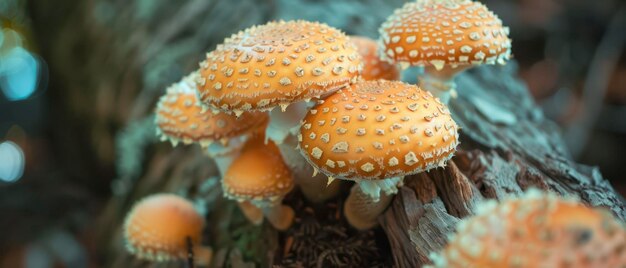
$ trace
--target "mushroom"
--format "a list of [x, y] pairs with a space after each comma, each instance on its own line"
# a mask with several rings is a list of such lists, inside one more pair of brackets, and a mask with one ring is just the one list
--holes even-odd
[[[428, 92], [421, 90], [416, 86], [397, 81], [378, 80], [380, 81], [362, 81], [353, 85], [330, 96], [311, 109], [303, 120], [299, 137], [301, 153], [314, 167], [331, 179], [335, 178], [356, 181], [359, 187], [353, 190], [345, 205], [346, 215], [353, 226], [363, 229], [373, 226], [376, 218], [391, 200], [391, 195], [395, 194], [404, 176], [443, 166], [448, 159], [452, 157], [458, 143], [458, 127], [451, 117], [449, 110]], [[379, 209], [369, 208], [357, 208], [357, 206], [367, 206], [369, 202], [384, 202], [376, 205]], [[366, 209], [370, 210], [367, 215], [355, 213]], [[372, 200], [366, 201], [365, 194]]]
[[[224, 196], [245, 204], [240, 207], [246, 215], [259, 215], [259, 209], [262, 213], [277, 230], [286, 230], [291, 226], [295, 214], [292, 208], [281, 204], [283, 197], [293, 189], [294, 185], [293, 178], [289, 169], [284, 162], [276, 145], [271, 140], [265, 145], [263, 137], [255, 137], [247, 142], [240, 154], [232, 163], [225, 175], [222, 184]], [[252, 222], [260, 224], [262, 220]]]
[[257, 112], [248, 112], [241, 114], [239, 118], [226, 114], [212, 114], [198, 105], [195, 86], [195, 81], [198, 77], [198, 73], [194, 72], [168, 88], [166, 94], [161, 97], [157, 105], [156, 112], [157, 135], [164, 141], [168, 140], [175, 146], [180, 142], [186, 144], [197, 143], [207, 150], [208, 155], [215, 160], [222, 176], [237, 153], [244, 143], [254, 131], [267, 124], [268, 118], [267, 113]]
[[[326, 95], [355, 82], [362, 68], [360, 57], [354, 46], [342, 32], [325, 24], [300, 20], [271, 22], [264, 25], [251, 27], [228, 38], [213, 51], [207, 54], [206, 60], [200, 63], [201, 68], [198, 89], [200, 100], [214, 110], [240, 115], [243, 112], [252, 110], [271, 111], [269, 138], [279, 143], [291, 132], [296, 133], [299, 121], [306, 111], [306, 101]], [[278, 105], [284, 113], [275, 110]], [[299, 103], [289, 110], [290, 104]]]
[[367, 37], [359, 36], [350, 36], [350, 41], [356, 45], [358, 53], [361, 55], [363, 63], [363, 70], [361, 76], [364, 80], [376, 80], [380, 79], [391, 80], [400, 80], [400, 72], [397, 66], [381, 60], [378, 53], [379, 51], [377, 42]]
[[306, 164], [301, 157], [286, 157], [290, 155], [299, 155], [292, 153], [297, 143], [282, 144], [289, 136], [296, 134], [300, 121], [308, 109], [308, 103], [313, 98], [319, 98], [355, 82], [361, 71], [361, 59], [356, 49], [347, 36], [339, 30], [321, 23], [298, 20], [273, 22], [248, 28], [228, 38], [213, 51], [207, 54], [206, 60], [200, 63], [200, 77], [198, 81], [199, 100], [211, 109], [217, 112], [233, 113], [238, 116], [247, 111], [270, 111], [270, 122], [265, 136], [278, 144], [288, 165], [295, 173], [297, 182], [307, 197], [311, 197], [310, 190], [323, 189], [323, 185], [309, 185], [313, 180], [305, 180], [311, 174], [302, 167]]
[[477, 210], [477, 214], [458, 223], [456, 234], [452, 235], [446, 247], [440, 253], [431, 255], [434, 267], [606, 267], [626, 267], [626, 229], [623, 222], [616, 219], [610, 212], [585, 206], [576, 199], [559, 197], [552, 193], [545, 193], [534, 189], [529, 191], [522, 197], [505, 200], [499, 204], [492, 200], [482, 204]]
[[201, 246], [202, 231], [205, 224], [204, 218], [198, 213], [191, 202], [177, 195], [162, 193], [148, 196], [136, 203], [126, 217], [124, 225], [124, 233], [127, 250], [132, 254], [141, 259], [159, 262], [189, 258], [190, 266], [197, 265], [209, 265], [212, 254], [211, 248]]
[[380, 29], [381, 56], [383, 60], [398, 63], [404, 66], [425, 66], [425, 74], [419, 78], [419, 83], [422, 88], [430, 91], [444, 103], [448, 103], [451, 91], [455, 90], [454, 76], [459, 73], [475, 65], [490, 64], [504, 64], [510, 58], [511, 50], [511, 42], [508, 37], [509, 31], [508, 27], [504, 27], [501, 20], [482, 3], [469, 0], [422, 0], [407, 3], [402, 7], [396, 10], [382, 25]]

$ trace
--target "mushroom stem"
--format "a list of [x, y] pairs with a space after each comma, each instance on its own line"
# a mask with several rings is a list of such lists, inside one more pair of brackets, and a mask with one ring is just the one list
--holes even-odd
[[300, 121], [303, 119], [312, 103], [312, 102], [301, 101], [288, 105], [283, 111], [282, 107], [273, 109], [270, 113], [270, 121], [268, 126], [266, 129], [266, 138], [271, 140], [280, 145], [290, 134], [294, 135], [297, 133], [300, 126]]
[[277, 145], [285, 162], [290, 169], [293, 175], [295, 184], [297, 185], [308, 200], [315, 203], [320, 203], [337, 195], [340, 187], [340, 183], [327, 184], [326, 176], [319, 174], [312, 176], [314, 172], [314, 168], [309, 164], [296, 147], [298, 146], [297, 138], [290, 134], [284, 141], [284, 143]]
[[236, 153], [230, 153], [232, 154], [216, 156], [212, 157], [214, 160], [216, 164], [221, 177], [223, 177], [228, 168], [236, 156]]
[[210, 247], [202, 246], [195, 246], [193, 249], [193, 257], [194, 263], [196, 266], [203, 267], [209, 267], [212, 260], [213, 252], [211, 248]]
[[224, 177], [225, 173], [228, 169], [233, 161], [239, 154], [240, 150], [245, 142], [248, 138], [247, 134], [229, 140], [227, 145], [224, 145], [218, 142], [215, 142], [209, 145], [206, 150], [208, 156], [214, 159], [221, 177]]
[[[399, 187], [403, 185], [403, 177], [392, 177], [387, 179], [375, 180], [355, 180], [362, 192], [370, 198], [372, 202], [379, 202], [382, 196], [387, 195], [389, 196], [397, 193]], [[385, 194], [381, 196], [381, 190]]]
[[449, 103], [450, 96], [456, 92], [456, 84], [453, 77], [472, 66], [458, 66], [455, 68], [449, 66], [445, 66], [439, 70], [433, 66], [426, 66], [424, 69], [424, 74], [418, 76], [419, 85], [422, 89], [430, 91], [434, 96], [439, 98], [441, 102], [445, 104]]
[[290, 227], [293, 222], [295, 215], [294, 210], [290, 207], [279, 203], [272, 206], [268, 206], [263, 208], [263, 212], [265, 216], [275, 229], [282, 231], [286, 230]]
[[361, 230], [367, 230], [377, 225], [377, 217], [384, 212], [393, 199], [393, 194], [387, 194], [383, 193], [380, 197], [378, 201], [375, 201], [357, 185], [354, 185], [351, 189], [351, 191], [344, 205], [344, 214], [349, 224], [355, 228]]
[[263, 211], [259, 208], [255, 206], [248, 201], [241, 201], [243, 202], [238, 202], [238, 205], [240, 209], [244, 215], [251, 223], [255, 225], [259, 225], [262, 224], [263, 220]]

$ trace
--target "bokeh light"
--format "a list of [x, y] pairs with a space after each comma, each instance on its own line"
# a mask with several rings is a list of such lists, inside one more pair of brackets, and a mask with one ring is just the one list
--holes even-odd
[[24, 169], [25, 163], [25, 159], [24, 154], [22, 150], [16, 143], [9, 141], [4, 142], [0, 143], [0, 181], [9, 182], [14, 182], [18, 180], [22, 177]]
[[40, 73], [40, 65], [38, 59], [31, 53], [22, 47], [22, 38], [19, 33], [8, 28], [4, 29], [0, 28], [0, 89], [8, 100], [13, 101], [23, 100], [28, 98], [37, 90]]

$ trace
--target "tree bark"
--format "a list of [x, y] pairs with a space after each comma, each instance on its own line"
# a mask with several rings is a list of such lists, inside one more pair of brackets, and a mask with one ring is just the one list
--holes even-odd
[[557, 127], [543, 116], [532, 100], [524, 86], [514, 77], [515, 63], [504, 67], [480, 67], [457, 78], [459, 97], [451, 100], [450, 106], [454, 119], [461, 127], [461, 145], [456, 155], [444, 169], [437, 169], [405, 179], [408, 183], [399, 193], [392, 205], [379, 220], [391, 243], [394, 256], [394, 262], [397, 267], [418, 267], [429, 263], [428, 256], [431, 252], [440, 250], [445, 244], [445, 235], [451, 232], [458, 219], [473, 215], [477, 203], [486, 198], [498, 200], [511, 195], [515, 196], [532, 187], [555, 192], [561, 195], [576, 196], [589, 205], [609, 208], [619, 219], [626, 219], [626, 213], [622, 197], [617, 194], [607, 180], [603, 179], [597, 168], [577, 164], [571, 160]]

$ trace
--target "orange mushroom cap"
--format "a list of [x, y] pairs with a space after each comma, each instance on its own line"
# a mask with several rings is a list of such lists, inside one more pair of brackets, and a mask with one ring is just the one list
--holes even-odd
[[417, 173], [434, 167], [441, 166], [452, 156], [458, 143], [458, 127], [451, 117], [449, 110], [428, 92], [420, 89], [416, 86], [397, 81], [378, 80], [380, 81], [361, 81], [328, 97], [310, 110], [302, 122], [299, 146], [304, 157], [314, 166], [328, 176], [345, 179], [357, 180], [362, 179], [377, 180]]
[[400, 80], [400, 72], [397, 66], [393, 65], [381, 60], [378, 53], [378, 45], [376, 41], [366, 37], [354, 36], [350, 36], [350, 39], [356, 46], [364, 64], [362, 75], [363, 80], [376, 80], [380, 79], [391, 80]]
[[431, 257], [436, 267], [618, 267], [626, 267], [626, 228], [615, 217], [606, 211], [588, 207], [574, 200], [565, 199], [550, 193], [544, 193], [532, 189], [524, 197], [504, 201], [498, 205], [494, 200], [484, 204], [476, 215], [462, 221], [458, 224], [456, 233], [442, 252]]
[[268, 141], [265, 145], [263, 136], [249, 140], [243, 148], [240, 154], [232, 163], [225, 175], [222, 184], [224, 191], [224, 195], [229, 198], [242, 202], [248, 200], [260, 207], [272, 205], [279, 201], [284, 196], [292, 190], [294, 186], [294, 180], [290, 171], [283, 159], [277, 146], [272, 141]]
[[198, 88], [201, 101], [214, 110], [239, 113], [251, 110], [270, 110], [279, 105], [285, 107], [291, 103], [325, 95], [347, 85], [358, 77], [362, 68], [360, 56], [347, 36], [339, 30], [320, 23], [304, 21], [279, 21], [251, 27], [228, 38], [213, 51], [207, 54], [207, 59], [200, 63], [201, 68]]
[[387, 61], [423, 66], [430, 65], [440, 69], [447, 65], [455, 66], [459, 65], [503, 63], [510, 58], [511, 41], [508, 37], [509, 29], [503, 26], [501, 20], [482, 3], [469, 0], [422, 0], [409, 2], [394, 12], [379, 29], [381, 46], [384, 50], [380, 55]]
[[232, 115], [224, 114], [213, 114], [205, 109], [198, 105], [194, 80], [198, 77], [198, 72], [194, 72], [168, 88], [166, 94], [161, 97], [157, 105], [156, 114], [157, 134], [164, 140], [168, 139], [175, 144], [181, 141], [186, 144], [196, 142], [205, 147], [211, 143], [217, 141], [227, 142], [230, 139], [247, 133], [267, 123], [268, 117], [267, 113], [257, 112], [250, 112], [242, 114], [239, 118]]
[[147, 197], [136, 203], [125, 219], [124, 232], [128, 251], [140, 258], [155, 261], [165, 261], [186, 258], [188, 250], [187, 245], [187, 238], [189, 237], [194, 245], [199, 245], [204, 224], [204, 219], [194, 208], [193, 204], [189, 201], [183, 198], [173, 194], [156, 194]]

